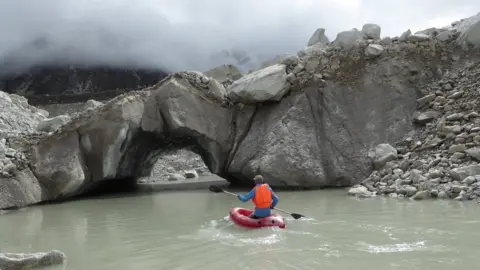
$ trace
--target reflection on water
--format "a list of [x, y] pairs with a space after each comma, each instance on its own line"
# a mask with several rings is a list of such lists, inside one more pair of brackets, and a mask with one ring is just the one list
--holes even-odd
[[281, 269], [431, 269], [442, 270], [454, 267], [462, 269], [476, 269], [480, 238], [478, 227], [480, 220], [480, 209], [477, 204], [452, 201], [435, 201], [417, 202], [384, 198], [377, 198], [364, 200], [346, 197], [343, 192], [327, 191], [291, 192], [279, 192], [281, 209], [307, 215], [307, 219], [295, 220], [288, 216], [286, 230], [275, 228], [251, 229], [239, 228], [228, 219], [228, 212], [231, 207], [248, 206], [229, 196], [200, 191], [161, 193], [137, 196], [98, 198], [60, 204], [32, 207], [0, 216], [0, 252], [35, 252], [57, 249], [67, 253], [68, 263], [52, 269]]

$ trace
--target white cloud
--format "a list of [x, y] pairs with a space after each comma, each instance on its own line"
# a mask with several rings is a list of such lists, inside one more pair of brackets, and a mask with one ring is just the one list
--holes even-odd
[[[378, 23], [382, 28], [382, 37], [399, 35], [408, 28], [415, 31], [434, 26], [442, 26], [456, 20], [476, 14], [480, 9], [480, 0], [412, 0], [396, 1], [374, 0], [230, 0], [135, 0], [17, 0], [0, 2], [0, 30], [2, 34], [0, 41], [0, 60], [11, 56], [14, 51], [19, 52], [16, 59], [28, 63], [64, 59], [92, 64], [99, 64], [155, 66], [170, 70], [191, 69], [203, 70], [215, 64], [211, 59], [211, 55], [223, 49], [235, 48], [244, 49], [253, 55], [266, 56], [295, 52], [303, 48], [313, 32], [320, 27], [326, 28], [326, 35], [333, 40], [339, 31], [355, 28], [360, 29], [364, 23]], [[49, 47], [41, 49], [19, 49], [23, 46], [45, 36]]]

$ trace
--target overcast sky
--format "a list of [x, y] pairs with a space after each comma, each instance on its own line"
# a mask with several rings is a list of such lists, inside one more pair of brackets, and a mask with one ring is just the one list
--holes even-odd
[[[41, 61], [67, 59], [79, 63], [104, 64], [133, 64], [159, 67], [172, 71], [186, 69], [204, 70], [212, 65], [211, 55], [224, 49], [234, 48], [243, 49], [254, 55], [276, 55], [286, 53], [294, 53], [303, 48], [316, 28], [326, 28], [326, 34], [332, 41], [338, 32], [354, 28], [360, 29], [364, 23], [378, 23], [382, 28], [382, 36], [395, 36], [410, 28], [413, 32], [433, 26], [441, 27], [459, 19], [474, 15], [480, 11], [480, 0], [404, 0], [400, 1], [382, 0], [134, 0], [0, 0], [0, 60], [4, 61], [15, 52], [16, 60], [32, 63]], [[37, 48], [25, 46], [37, 39]]]

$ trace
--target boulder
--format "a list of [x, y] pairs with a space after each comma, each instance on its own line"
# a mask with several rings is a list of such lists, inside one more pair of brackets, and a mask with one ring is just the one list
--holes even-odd
[[426, 41], [430, 40], [430, 36], [426, 34], [418, 33], [420, 34], [413, 34], [408, 36], [407, 39], [408, 41], [413, 42], [419, 42]]
[[381, 28], [379, 25], [375, 24], [364, 24], [362, 28], [362, 32], [365, 36], [367, 39], [380, 40]]
[[353, 29], [351, 30], [345, 31], [338, 33], [336, 38], [333, 42], [333, 46], [338, 46], [344, 48], [349, 48], [354, 46], [358, 43], [364, 40], [364, 36], [363, 32], [357, 30], [357, 29]]
[[377, 145], [374, 149], [370, 150], [368, 154], [370, 158], [371, 158], [376, 169], [378, 169], [382, 167], [389, 161], [395, 160], [396, 159], [398, 154], [396, 148], [388, 144], [384, 143]]
[[198, 178], [198, 172], [197, 174], [196, 170], [188, 170], [184, 172], [184, 176], [189, 179], [192, 178]]
[[329, 41], [328, 37], [326, 37], [324, 28], [318, 28], [313, 34], [309, 40], [307, 44], [307, 46], [311, 46], [318, 43], [324, 44], [328, 44], [329, 42]]
[[94, 109], [103, 105], [103, 103], [102, 102], [91, 99], [89, 100], [85, 103], [85, 109]]
[[357, 185], [349, 189], [347, 194], [351, 196], [360, 197], [364, 197], [362, 198], [369, 197], [370, 197], [374, 195], [374, 193], [370, 192], [365, 186]]
[[436, 111], [427, 111], [425, 112], [416, 112], [414, 115], [414, 117], [413, 122], [418, 124], [423, 125], [428, 123], [441, 116], [440, 112]]
[[457, 39], [457, 43], [464, 44], [476, 46], [480, 46], [480, 14], [479, 14], [472, 16], [461, 21], [456, 27], [458, 32], [460, 32], [460, 33]]
[[51, 118], [46, 119], [39, 122], [37, 128], [38, 131], [51, 132], [52, 132], [58, 129], [62, 126], [69, 122], [71, 120], [70, 116], [66, 115], [58, 115], [58, 116]]
[[212, 78], [216, 80], [221, 83], [223, 83], [229, 81], [234, 81], [240, 79], [242, 76], [242, 74], [238, 68], [233, 65], [229, 64], [225, 64], [214, 68], [204, 72], [204, 75]]
[[399, 41], [403, 42], [407, 40], [410, 35], [412, 34], [410, 29], [406, 30], [408, 31], [403, 32], [399, 38]]
[[454, 39], [455, 35], [458, 32], [454, 29], [450, 29], [452, 30], [449, 30], [441, 32], [435, 37], [438, 41], [443, 42], [445, 42]]
[[[480, 161], [480, 147], [471, 147], [473, 148], [466, 149], [465, 152], [474, 159], [478, 161]], [[0, 143], [0, 147], [1, 149], [1, 145]], [[1, 152], [0, 155], [1, 157]]]
[[455, 180], [460, 181], [462, 181], [469, 176], [473, 176], [480, 175], [480, 165], [470, 165], [468, 166], [464, 166], [450, 170], [451, 177]]
[[[264, 177], [265, 181], [274, 186], [305, 187], [347, 186], [360, 183], [371, 170], [371, 160], [368, 156], [368, 150], [387, 139], [392, 140], [411, 129], [411, 116], [415, 108], [416, 97], [407, 86], [396, 91], [388, 91], [382, 86], [377, 86], [366, 77], [363, 85], [352, 89], [341, 84], [332, 83], [327, 85], [319, 92], [315, 86], [305, 88], [301, 93], [286, 97], [277, 104], [264, 104], [256, 111], [249, 131], [234, 152], [227, 172], [243, 183], [251, 183], [251, 178], [260, 172]], [[408, 106], [395, 106], [399, 102], [403, 102]], [[381, 73], [384, 68], [379, 67]]]
[[380, 56], [383, 53], [384, 49], [382, 45], [376, 44], [370, 44], [366, 47], [365, 51], [365, 55], [368, 57], [372, 57], [371, 58]]
[[265, 68], [244, 76], [229, 86], [227, 90], [229, 98], [235, 102], [250, 103], [254, 103], [266, 101], [279, 101], [288, 92], [290, 84], [287, 80], [286, 66], [282, 64], [277, 64]]
[[57, 250], [53, 250], [48, 252], [30, 253], [0, 253], [0, 269], [6, 269], [4, 270], [12, 269], [21, 270], [25, 269], [42, 268], [48, 267], [64, 263], [67, 259], [65, 254]]
[[174, 174], [170, 174], [168, 180], [169, 181], [182, 181], [186, 179], [186, 177], [183, 177], [185, 176], [179, 174], [173, 173]]

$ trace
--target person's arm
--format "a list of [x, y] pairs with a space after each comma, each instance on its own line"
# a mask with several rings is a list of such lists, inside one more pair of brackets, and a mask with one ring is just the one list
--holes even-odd
[[278, 204], [279, 200], [278, 196], [274, 193], [272, 189], [269, 186], [271, 193], [272, 199], [272, 203], [271, 208], [273, 208]]
[[252, 199], [254, 197], [255, 193], [255, 188], [253, 189], [248, 193], [243, 195], [242, 194], [238, 195], [239, 200], [243, 202], [247, 202], [247, 201]]

